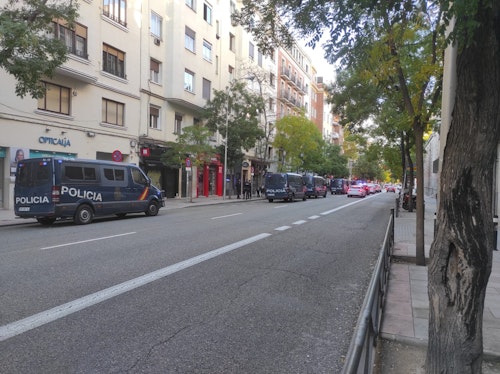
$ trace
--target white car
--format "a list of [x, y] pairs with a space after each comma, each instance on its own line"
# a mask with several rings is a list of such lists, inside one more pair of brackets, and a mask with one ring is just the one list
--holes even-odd
[[364, 198], [366, 195], [366, 190], [364, 186], [362, 185], [352, 185], [348, 188], [347, 193], [347, 197], [351, 197], [355, 196], [362, 197]]

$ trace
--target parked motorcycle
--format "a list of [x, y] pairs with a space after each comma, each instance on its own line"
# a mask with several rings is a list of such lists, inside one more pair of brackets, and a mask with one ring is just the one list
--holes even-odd
[[[402, 208], [406, 210], [409, 210], [409, 193], [407, 192], [406, 191], [403, 195]], [[412, 205], [413, 209], [416, 209], [416, 195], [412, 195]]]

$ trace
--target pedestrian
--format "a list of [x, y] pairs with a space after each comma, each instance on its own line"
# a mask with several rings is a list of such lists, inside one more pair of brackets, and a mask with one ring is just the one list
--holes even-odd
[[245, 199], [250, 199], [251, 197], [251, 185], [250, 181], [246, 180], [244, 184], [244, 193]]
[[238, 199], [240, 199], [241, 183], [240, 179], [237, 179], [235, 187], [236, 187], [237, 200]]

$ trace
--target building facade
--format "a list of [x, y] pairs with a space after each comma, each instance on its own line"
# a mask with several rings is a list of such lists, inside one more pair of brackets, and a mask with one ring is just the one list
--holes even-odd
[[[167, 168], [160, 159], [170, 142], [175, 142], [183, 128], [200, 122], [203, 108], [215, 90], [223, 90], [232, 79], [246, 79], [249, 87], [265, 97], [268, 104], [266, 112], [261, 114], [261, 124], [267, 135], [249, 154], [238, 170], [240, 178], [251, 179], [257, 187], [263, 172], [272, 170], [277, 157], [271, 145], [275, 121], [285, 115], [308, 109], [312, 62], [298, 46], [289, 51], [279, 49], [272, 57], [265, 57], [258, 50], [250, 35], [231, 21], [231, 13], [241, 6], [241, 1], [225, 1], [187, 0], [180, 2], [118, 0], [80, 1], [79, 16], [75, 29], [54, 20], [54, 36], [63, 40], [69, 50], [68, 59], [51, 78], [43, 79], [47, 94], [41, 99], [21, 98], [15, 95], [15, 80], [4, 71], [0, 71], [3, 88], [0, 94], [0, 177], [0, 208], [12, 209], [16, 155], [23, 153], [26, 158], [55, 156], [59, 157], [109, 160], [137, 164], [145, 170], [155, 184], [165, 191], [167, 197], [222, 195], [224, 179], [223, 165], [220, 157], [214, 158], [211, 163], [198, 168], [193, 167], [191, 188], [187, 190], [187, 174], [185, 169]], [[222, 143], [221, 135], [215, 134], [212, 140], [214, 145]]]

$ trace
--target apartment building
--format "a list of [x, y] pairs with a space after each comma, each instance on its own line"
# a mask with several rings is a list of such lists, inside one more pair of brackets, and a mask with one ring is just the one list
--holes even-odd
[[[275, 56], [265, 57], [257, 49], [251, 37], [240, 27], [231, 23], [231, 13], [241, 5], [240, 1], [187, 0], [180, 2], [117, 0], [85, 0], [80, 2], [79, 16], [75, 30], [62, 23], [54, 21], [54, 36], [64, 41], [68, 47], [69, 57], [52, 78], [44, 79], [47, 93], [43, 99], [20, 98], [15, 95], [15, 82], [12, 76], [0, 71], [3, 88], [0, 94], [0, 125], [3, 133], [0, 139], [0, 208], [12, 208], [16, 153], [20, 149], [26, 158], [55, 156], [60, 157], [110, 160], [140, 165], [158, 186], [165, 190], [167, 197], [222, 195], [224, 177], [222, 159], [216, 156], [210, 164], [192, 171], [192, 191], [186, 191], [186, 172], [182, 169], [171, 169], [161, 163], [161, 156], [183, 128], [200, 122], [203, 108], [215, 89], [223, 90], [232, 79], [244, 79], [250, 87], [268, 99], [268, 110], [261, 115], [262, 126], [271, 137], [257, 145], [243, 162], [238, 177], [253, 179], [258, 186], [260, 173], [272, 169], [276, 156], [270, 144], [275, 121], [284, 115], [306, 108], [311, 63], [299, 47], [289, 52], [279, 49]], [[222, 138], [215, 133], [213, 144], [221, 144]]]

